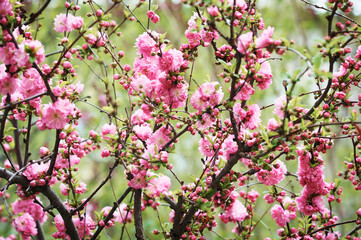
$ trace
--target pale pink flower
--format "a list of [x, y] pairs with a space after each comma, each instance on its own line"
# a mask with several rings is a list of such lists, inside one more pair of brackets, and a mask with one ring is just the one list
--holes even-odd
[[243, 101], [245, 100], [249, 100], [251, 95], [253, 95], [255, 91], [253, 87], [247, 82], [243, 81], [245, 80], [240, 80], [236, 86], [236, 90], [238, 88], [240, 88], [240, 90], [234, 98], [234, 99]]
[[130, 84], [132, 88], [137, 94], [140, 93], [144, 92], [146, 95], [146, 96], [150, 97], [153, 90], [151, 82], [145, 75], [139, 75], [141, 76], [136, 76], [131, 82]]
[[219, 216], [223, 223], [233, 222], [236, 223], [237, 221], [242, 222], [247, 216], [248, 215], [247, 210], [243, 204], [238, 200], [236, 199], [232, 205], [227, 207], [226, 206], [225, 212], [220, 214]]
[[210, 157], [214, 156], [214, 152], [215, 153], [213, 149], [212, 143], [208, 140], [209, 139], [205, 137], [205, 138], [200, 139], [199, 146], [199, 148], [198, 148], [201, 153], [202, 154], [206, 156], [206, 157]]
[[[138, 55], [144, 55], [142, 56], [147, 57], [151, 56], [151, 53], [155, 53], [160, 49], [156, 46], [157, 44], [157, 43], [149, 34], [145, 32], [138, 37], [135, 44], [138, 49]], [[153, 31], [151, 33], [153, 37], [158, 37], [158, 33], [157, 33]]]
[[150, 145], [154, 144], [157, 146], [158, 150], [162, 148], [164, 145], [170, 141], [170, 132], [164, 125], [163, 127], [159, 129], [151, 135], [147, 141], [146, 140], [147, 145]]
[[217, 17], [219, 13], [218, 9], [219, 8], [215, 6], [211, 6], [207, 8], [207, 10], [211, 16], [216, 17]]
[[163, 176], [156, 178], [154, 178], [150, 179], [148, 184], [147, 189], [151, 194], [154, 194], [159, 197], [161, 195], [159, 194], [165, 193], [167, 192], [171, 184], [171, 182], [170, 178], [164, 175]]
[[[29, 213], [34, 220], [34, 221], [39, 220], [40, 223], [44, 223], [47, 219], [47, 213], [43, 211], [42, 207], [38, 204], [34, 203], [34, 199], [20, 200], [19, 199], [15, 201], [15, 202], [11, 204], [14, 214], [18, 215], [19, 214], [25, 213]], [[38, 202], [39, 201], [41, 204], [41, 200], [38, 198], [36, 198]]]
[[273, 42], [272, 36], [274, 31], [274, 28], [269, 26], [268, 28], [264, 30], [260, 36], [255, 41], [256, 47], [259, 48], [264, 48], [269, 46], [274, 43]]
[[55, 103], [49, 104], [44, 105], [44, 107], [42, 111], [42, 116], [40, 121], [43, 123], [46, 128], [51, 129], [62, 129], [69, 121], [68, 115], [72, 115], [73, 116], [75, 112], [75, 106], [72, 102], [71, 104], [68, 99], [58, 99]]
[[20, 86], [19, 91], [23, 96], [25, 98], [27, 98], [40, 93], [46, 92], [46, 88], [43, 80], [37, 70], [33, 68], [30, 68], [25, 71], [23, 75], [21, 83], [21, 88]]
[[174, 49], [170, 49], [162, 54], [162, 56], [158, 58], [159, 62], [160, 69], [163, 71], [175, 71], [179, 70], [182, 65], [184, 61], [183, 58], [183, 54], [181, 51]]
[[31, 235], [35, 235], [37, 234], [37, 230], [35, 221], [32, 216], [28, 213], [24, 213], [24, 214], [15, 218], [14, 219], [12, 223], [12, 224], [17, 232], [19, 232], [24, 240], [29, 240], [31, 239]]
[[104, 139], [110, 140], [109, 135], [112, 135], [116, 133], [116, 126], [112, 123], [110, 124], [104, 124], [101, 131], [101, 137]]
[[243, 9], [247, 8], [247, 5], [245, 1], [243, 0], [228, 0], [228, 5], [233, 7], [234, 4], [236, 7], [239, 7]]
[[283, 95], [279, 97], [275, 100], [275, 108], [273, 112], [281, 119], [285, 118], [284, 117], [284, 112], [287, 101], [286, 96], [287, 95]]
[[249, 48], [252, 43], [253, 39], [253, 33], [251, 32], [247, 32], [247, 33], [240, 35], [240, 37], [238, 39], [237, 49], [241, 54], [245, 54], [247, 53]]
[[147, 183], [145, 179], [146, 175], [146, 171], [139, 171], [135, 168], [134, 167], [131, 171], [131, 173], [133, 177], [128, 183], [128, 187], [129, 186], [135, 189], [141, 189], [146, 187], [147, 185]]
[[18, 88], [20, 83], [18, 78], [12, 78], [8, 72], [6, 72], [6, 67], [4, 64], [0, 64], [0, 93], [4, 95], [8, 94], [6, 93], [13, 94]]
[[280, 205], [275, 205], [271, 210], [271, 214], [272, 218], [276, 221], [276, 224], [280, 227], [285, 227], [288, 222], [290, 222], [290, 220], [287, 213], [286, 212]]
[[258, 85], [260, 89], [263, 90], [269, 87], [272, 82], [272, 76], [273, 78], [271, 66], [269, 62], [264, 59], [258, 59], [258, 61], [261, 65], [261, 67], [257, 73], [256, 72], [257, 87]]
[[270, 120], [269, 118], [268, 125], [268, 130], [272, 131], [276, 131], [277, 129], [280, 125], [277, 121], [276, 119], [272, 118]]
[[278, 160], [271, 165], [271, 170], [268, 170], [262, 169], [258, 172], [256, 174], [258, 180], [264, 184], [268, 186], [277, 184], [284, 179], [284, 175], [287, 171], [285, 164], [282, 161]]
[[137, 125], [133, 127], [133, 129], [137, 137], [138, 137], [142, 140], [145, 141], [149, 138], [152, 133], [152, 128], [151, 130], [150, 124], [145, 123], [141, 125]]
[[3, 15], [4, 16], [9, 14], [12, 10], [12, 4], [8, 1], [10, 0], [1, 0], [0, 3], [0, 15]]

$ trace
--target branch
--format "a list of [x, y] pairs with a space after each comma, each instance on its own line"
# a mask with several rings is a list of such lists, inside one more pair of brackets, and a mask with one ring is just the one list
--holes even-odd
[[30, 188], [29, 184], [30, 184], [29, 180], [24, 176], [15, 174], [9, 171], [4, 168], [0, 167], [0, 178], [8, 180], [7, 185], [15, 184], [19, 184], [25, 188], [29, 188], [36, 192], [40, 192], [47, 197], [53, 207], [57, 209], [63, 220], [66, 228], [66, 232], [72, 240], [80, 240], [78, 233], [73, 221], [72, 222], [72, 217], [68, 210], [67, 210], [65, 206], [56, 193], [48, 186]]
[[113, 217], [113, 215], [116, 210], [121, 203], [124, 199], [129, 193], [132, 189], [131, 187], [128, 187], [122, 195], [118, 200], [116, 203], [115, 201], [112, 208], [109, 212], [107, 216], [103, 222], [104, 222], [104, 225], [100, 226], [99, 224], [97, 230], [92, 237], [91, 240], [95, 240], [107, 224]]
[[61, 130], [57, 129], [56, 134], [56, 139], [53, 151], [51, 160], [49, 168], [47, 172], [47, 176], [51, 176], [52, 175], [56, 160], [58, 153], [60, 140], [60, 136], [59, 136], [61, 132]]
[[43, 12], [50, 2], [52, 0], [47, 0], [44, 4], [37, 12], [30, 14], [30, 16], [29, 20], [28, 20], [23, 24], [26, 25], [30, 24], [35, 21], [38, 16]]
[[137, 239], [138, 240], [145, 240], [143, 228], [142, 217], [141, 202], [142, 204], [142, 189], [137, 189], [135, 190], [134, 201], [134, 217], [136, 234], [135, 235]]

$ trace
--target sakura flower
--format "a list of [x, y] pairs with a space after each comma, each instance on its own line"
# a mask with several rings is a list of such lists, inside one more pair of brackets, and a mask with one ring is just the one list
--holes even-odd
[[105, 139], [110, 140], [109, 135], [115, 134], [116, 132], [116, 127], [113, 123], [111, 124], [107, 124], [103, 125], [101, 132], [101, 135], [103, 139]]
[[263, 48], [267, 47], [273, 43], [272, 34], [273, 36], [274, 29], [273, 27], [269, 27], [263, 31], [260, 37], [258, 37], [255, 41], [256, 47], [259, 48]]
[[214, 156], [214, 152], [213, 147], [210, 141], [206, 138], [202, 138], [200, 141], [199, 146], [199, 151], [204, 155], [207, 157], [211, 157]]
[[159, 197], [161, 193], [166, 193], [168, 190], [171, 184], [171, 182], [170, 178], [164, 175], [164, 176], [159, 177], [157, 178], [153, 178], [149, 180], [149, 185], [148, 183], [147, 189], [150, 193], [154, 194]]
[[[44, 223], [47, 219], [47, 213], [43, 211], [42, 207], [38, 204], [34, 203], [33, 199], [21, 200], [17, 199], [15, 202], [11, 204], [14, 214], [18, 214], [27, 213], [32, 217], [34, 221], [39, 220], [40, 223]], [[37, 197], [37, 201], [41, 203], [40, 199], [38, 198]]]
[[0, 3], [0, 15], [3, 15], [4, 16], [9, 14], [12, 10], [12, 6], [10, 2], [8, 1], [10, 0], [1, 0]]
[[234, 223], [238, 221], [240, 222], [244, 220], [247, 216], [248, 215], [247, 210], [243, 204], [238, 200], [236, 199], [232, 205], [227, 207], [226, 206], [225, 212], [220, 214], [219, 216], [223, 223], [234, 222]]
[[287, 170], [285, 165], [282, 161], [278, 160], [272, 164], [270, 172], [269, 170], [267, 170], [263, 169], [258, 172], [257, 173], [256, 175], [258, 180], [264, 184], [268, 186], [278, 184], [284, 178], [284, 174], [285, 174]]
[[237, 50], [242, 54], [246, 54], [253, 40], [253, 33], [251, 32], [247, 32], [247, 33], [240, 35], [240, 37], [238, 39]]
[[37, 230], [35, 221], [32, 216], [28, 213], [24, 213], [24, 214], [15, 218], [14, 219], [12, 223], [12, 224], [17, 232], [19, 232], [24, 240], [29, 240], [31, 239], [31, 235], [35, 235], [37, 234]]
[[38, 119], [38, 123], [39, 122], [49, 129], [61, 129], [71, 120], [67, 117], [70, 116], [74, 116], [76, 107], [73, 103], [70, 103], [68, 99], [59, 99], [54, 103], [45, 105], [42, 111], [42, 115], [41, 119]]
[[181, 51], [174, 49], [170, 49], [162, 54], [162, 56], [158, 58], [159, 60], [159, 65], [161, 70], [164, 71], [176, 71], [180, 68], [184, 61], [183, 58], [183, 54]]

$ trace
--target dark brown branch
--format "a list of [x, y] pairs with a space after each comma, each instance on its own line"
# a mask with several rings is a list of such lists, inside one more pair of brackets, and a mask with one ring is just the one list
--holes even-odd
[[137, 189], [135, 190], [134, 201], [134, 214], [135, 228], [136, 232], [135, 235], [137, 239], [138, 240], [145, 240], [143, 228], [142, 217], [141, 202], [142, 204], [142, 189]]
[[56, 160], [58, 154], [60, 139], [59, 134], [60, 136], [61, 130], [58, 129], [56, 132], [56, 137], [55, 144], [53, 150], [52, 157], [51, 159], [49, 168], [47, 172], [47, 176], [51, 176], [52, 175]]
[[[65, 206], [56, 193], [48, 186], [41, 187], [36, 187], [31, 189], [36, 192], [40, 192], [47, 197], [53, 207], [57, 209], [63, 220], [66, 228], [66, 232], [70, 237], [72, 239], [76, 240], [80, 240], [78, 233], [73, 221], [72, 222], [72, 217], [68, 210], [67, 210]], [[28, 188], [30, 183], [27, 178], [21, 175], [16, 175], [9, 171], [4, 168], [0, 167], [0, 178], [6, 179], [8, 181], [7, 185], [18, 184], [25, 188]]]
[[71, 211], [71, 213], [72, 215], [78, 211], [83, 209], [86, 204], [90, 201], [101, 188], [106, 184], [109, 179], [111, 179], [111, 175], [114, 169], [118, 166], [119, 162], [117, 160], [111, 168], [110, 166], [109, 172], [107, 176], [101, 183], [93, 192], [82, 204], [75, 209]]
[[37, 232], [38, 232], [36, 237], [37, 237], [38, 240], [45, 240], [45, 238], [43, 230], [39, 220], [36, 220], [36, 224]]
[[30, 14], [30, 18], [23, 24], [26, 25], [30, 24], [35, 21], [38, 16], [43, 12], [51, 1], [52, 0], [47, 0], [44, 4], [37, 12]]
[[[116, 203], [115, 201], [112, 208], [109, 212], [107, 216], [103, 222], [104, 222], [104, 225], [100, 226], [99, 224], [98, 227], [98, 228], [92, 237], [91, 240], [93, 240], [97, 239], [97, 238], [101, 232], [110, 220], [113, 218], [114, 214], [114, 213], [121, 203], [129, 193], [133, 189], [130, 187], [129, 186], [118, 200]], [[126, 221], [126, 219], [123, 220]]]

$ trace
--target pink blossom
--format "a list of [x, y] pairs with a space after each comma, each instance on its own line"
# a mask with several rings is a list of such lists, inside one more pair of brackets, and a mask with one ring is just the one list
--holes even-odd
[[285, 227], [286, 225], [286, 223], [290, 222], [290, 220], [288, 216], [287, 211], [283, 211], [285, 210], [279, 205], [275, 205], [271, 210], [271, 215], [272, 217], [276, 222], [279, 227]]
[[224, 141], [224, 143], [222, 145], [223, 150], [225, 154], [224, 155], [227, 161], [231, 157], [229, 156], [237, 152], [238, 148], [238, 147], [237, 143], [232, 139], [234, 139], [234, 135], [229, 135]]
[[85, 183], [81, 182], [80, 182], [78, 186], [75, 187], [75, 193], [78, 194], [83, 194], [87, 189], [87, 185]]
[[[136, 46], [138, 49], [138, 55], [144, 55], [142, 56], [147, 57], [151, 56], [151, 53], [154, 53], [158, 51], [160, 49], [156, 46], [157, 44], [154, 40], [149, 34], [145, 32], [138, 37], [136, 41]], [[158, 33], [154, 32], [149, 33], [154, 37], [158, 37]]]
[[160, 82], [156, 86], [155, 96], [159, 98], [163, 98], [166, 105], [171, 107], [175, 109], [180, 107], [184, 107], [188, 94], [188, 85], [187, 83], [181, 84], [183, 83], [179, 83], [175, 85], [171, 84], [164, 84]]
[[346, 69], [343, 65], [341, 65], [338, 70], [338, 71], [333, 73], [333, 76], [336, 78], [342, 77], [342, 76], [346, 75], [347, 71], [347, 67]]
[[18, 88], [20, 83], [18, 78], [12, 78], [8, 72], [6, 72], [6, 67], [4, 64], [0, 64], [0, 93], [4, 95], [8, 94], [7, 93], [11, 94], [15, 92]]
[[49, 104], [44, 105], [44, 107], [42, 111], [42, 116], [40, 120], [41, 124], [42, 122], [46, 128], [51, 129], [61, 129], [71, 120], [67, 117], [70, 116], [74, 116], [76, 107], [73, 103], [70, 103], [68, 99], [61, 99], [59, 98], [55, 103]]
[[49, 168], [49, 165], [41, 162], [39, 163], [31, 164], [31, 165], [27, 167], [23, 174], [29, 181], [35, 180], [39, 180], [41, 178], [46, 176], [47, 169]]
[[251, 32], [247, 32], [247, 33], [240, 35], [240, 37], [238, 39], [237, 50], [242, 54], [246, 54], [248, 49], [250, 46], [253, 40], [253, 33]]
[[219, 13], [218, 9], [219, 8], [215, 6], [211, 6], [207, 8], [207, 10], [211, 16], [216, 17], [217, 17]]
[[45, 59], [45, 51], [44, 47], [40, 41], [36, 40], [26, 40], [25, 43], [26, 46], [30, 48], [32, 52], [31, 51], [30, 55], [35, 55], [35, 63], [39, 64], [43, 62]]
[[17, 232], [21, 233], [22, 238], [25, 240], [29, 240], [31, 239], [31, 235], [35, 235], [37, 234], [37, 230], [35, 221], [32, 216], [28, 213], [25, 213], [15, 218], [14, 219], [12, 223], [12, 224]]
[[62, 14], [57, 15], [55, 19], [54, 20], [54, 30], [61, 33], [66, 32], [70, 32], [74, 30], [75, 29], [79, 29], [81, 28], [83, 24], [83, 20], [82, 17], [78, 16], [77, 17], [70, 14], [64, 15], [66, 14], [60, 13]]
[[133, 126], [135, 127], [133, 129], [138, 138], [139, 137], [141, 140], [145, 141], [149, 138], [152, 133], [152, 129], [151, 129], [150, 125], [145, 123], [145, 124]]
[[246, 217], [248, 215], [247, 210], [243, 204], [238, 200], [236, 199], [232, 205], [227, 207], [226, 206], [225, 212], [220, 214], [219, 216], [222, 221], [222, 222], [226, 223], [231, 222], [238, 222], [236, 221], [242, 222]]
[[204, 155], [207, 157], [211, 157], [215, 154], [214, 153], [213, 147], [211, 143], [208, 139], [209, 138], [202, 138], [201, 140], [200, 138], [199, 147], [199, 151]]
[[194, 108], [201, 111], [205, 110], [208, 107], [212, 107], [218, 104], [223, 98], [224, 94], [220, 86], [216, 83], [212, 82], [213, 83], [205, 83], [201, 85], [199, 89], [197, 89], [195, 93], [192, 95], [191, 99], [191, 103]]
[[[121, 203], [115, 211], [113, 215], [114, 215], [113, 221], [121, 223], [130, 222], [132, 218], [132, 213], [126, 209], [129, 209], [125, 203]], [[109, 207], [105, 207], [100, 211], [103, 213], [104, 217], [107, 217], [109, 213], [111, 208]]]
[[46, 92], [46, 88], [43, 80], [37, 70], [33, 68], [31, 68], [26, 70], [23, 75], [21, 83], [21, 88], [20, 86], [19, 91], [23, 96], [25, 98], [27, 98], [40, 93]]
[[170, 49], [162, 54], [162, 56], [158, 58], [159, 62], [160, 69], [163, 71], [175, 71], [179, 70], [182, 65], [184, 61], [183, 58], [183, 54], [181, 51], [174, 49]]
[[135, 189], [141, 189], [146, 187], [147, 185], [146, 178], [145, 180], [146, 175], [146, 171], [142, 170], [143, 171], [140, 171], [136, 168], [134, 168], [131, 170], [132, 178], [128, 183], [128, 187], [129, 186]]
[[196, 32], [191, 32], [190, 30], [186, 30], [185, 34], [186, 38], [188, 38], [189, 47], [192, 49], [195, 48], [200, 45], [201, 42], [200, 41], [202, 37], [200, 33]]
[[159, 16], [152, 11], [151, 10], [147, 12], [147, 16], [153, 23], [157, 23], [159, 20]]
[[306, 215], [311, 215], [314, 213], [319, 212], [324, 213], [328, 211], [324, 205], [324, 201], [322, 195], [328, 194], [329, 190], [324, 180], [323, 165], [323, 161], [320, 155], [316, 152], [310, 153], [303, 150], [298, 150], [296, 151], [299, 156], [299, 166], [298, 171], [300, 185], [305, 186], [301, 193], [301, 196], [296, 199], [299, 209], [302, 212]]
[[[78, 231], [79, 236], [82, 240], [85, 236], [91, 236], [91, 231], [95, 229], [96, 225], [94, 221], [88, 216], [86, 217], [82, 216], [82, 220], [79, 219], [79, 217], [73, 217], [73, 221]], [[54, 219], [55, 225], [57, 229], [57, 232], [52, 234], [52, 236], [56, 239], [65, 239], [70, 240], [70, 238], [66, 233], [66, 228], [63, 220], [60, 215], [56, 215]]]
[[248, 100], [250, 99], [250, 95], [253, 95], [255, 91], [253, 87], [247, 82], [243, 81], [245, 80], [240, 80], [237, 85], [237, 89], [240, 88], [239, 92], [237, 94], [234, 98], [237, 100], [242, 100], [240, 101]]
[[31, 65], [31, 63], [29, 63], [29, 56], [27, 52], [25, 51], [25, 47], [24, 43], [21, 43], [14, 51], [14, 55], [15, 56], [13, 59], [18, 67], [25, 67], [25, 66], [29, 68]]
[[0, 15], [3, 15], [4, 16], [9, 14], [12, 10], [12, 6], [10, 2], [8, 1], [10, 0], [1, 0], [0, 3]]
[[[42, 207], [40, 205], [33, 202], [33, 199], [21, 200], [17, 199], [14, 203], [11, 204], [14, 214], [18, 215], [19, 214], [25, 213], [29, 213], [33, 219], [34, 221], [39, 220], [40, 223], [44, 223], [47, 219], [47, 213], [43, 211]], [[41, 201], [38, 197], [37, 200], [38, 201], [41, 203]]]
[[272, 82], [272, 78], [271, 80], [272, 76], [273, 78], [271, 66], [269, 62], [264, 59], [258, 59], [258, 62], [262, 65], [256, 74], [256, 79], [258, 83], [257, 86], [259, 86], [260, 89], [263, 90], [269, 87], [269, 86]]
[[243, 0], [228, 0], [228, 5], [233, 7], [234, 4], [236, 7], [239, 7], [243, 9], [247, 8], [247, 5], [245, 1]]
[[279, 97], [275, 100], [275, 108], [273, 112], [281, 119], [285, 118], [284, 117], [284, 112], [287, 101], [286, 99], [286, 95], [283, 95]]
[[269, 118], [268, 125], [268, 130], [271, 131], [276, 131], [277, 129], [280, 125], [277, 121], [276, 119], [272, 118], [270, 120]]
[[138, 73], [140, 73], [146, 76], [150, 80], [153, 82], [152, 80], [157, 80], [162, 77], [164, 77], [165, 73], [162, 72], [159, 68], [158, 64], [155, 64], [153, 63], [158, 62], [158, 57], [156, 56], [150, 56], [142, 58], [140, 57], [136, 58], [134, 62], [134, 71]]
[[151, 145], [153, 144], [157, 146], [157, 149], [161, 149], [164, 145], [170, 141], [170, 132], [164, 125], [163, 127], [159, 129], [151, 135], [147, 141], [145, 142], [149, 145]]
[[6, 46], [0, 47], [0, 58], [2, 62], [6, 65], [13, 64], [15, 63], [15, 60], [13, 59], [15, 50], [16, 48], [14, 44], [15, 43], [10, 42], [5, 45]]
[[148, 183], [147, 189], [150, 193], [154, 194], [159, 197], [161, 195], [159, 194], [165, 193], [167, 192], [171, 184], [171, 182], [170, 178], [164, 175], [162, 176], [157, 178], [153, 178], [149, 180], [149, 185]]
[[256, 175], [258, 180], [264, 184], [268, 186], [277, 184], [281, 181], [282, 181], [287, 170], [285, 165], [282, 161], [278, 160], [271, 165], [271, 170], [267, 170], [263, 169], [258, 172], [257, 173]]
[[139, 75], [141, 76], [136, 76], [131, 82], [130, 84], [135, 93], [143, 93], [143, 92], [147, 95], [145, 96], [151, 97], [151, 93], [153, 90], [151, 82], [145, 75]]
[[263, 48], [267, 47], [273, 43], [272, 34], [273, 36], [274, 28], [269, 26], [269, 27], [262, 32], [261, 36], [256, 39], [255, 42], [257, 48]]
[[259, 106], [255, 104], [248, 106], [248, 110], [247, 112], [243, 109], [241, 104], [240, 103], [236, 103], [233, 107], [233, 111], [235, 115], [237, 122], [242, 122], [245, 128], [252, 130], [256, 129], [261, 121], [260, 116], [261, 114]]
[[132, 116], [131, 121], [134, 125], [140, 125], [144, 123], [150, 119], [152, 117], [148, 114], [146, 113], [141, 109], [139, 109], [135, 111]]
[[101, 137], [104, 139], [110, 140], [109, 135], [112, 135], [116, 133], [116, 126], [112, 123], [110, 124], [104, 124], [101, 131]]

